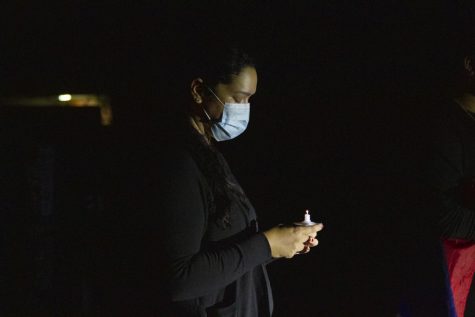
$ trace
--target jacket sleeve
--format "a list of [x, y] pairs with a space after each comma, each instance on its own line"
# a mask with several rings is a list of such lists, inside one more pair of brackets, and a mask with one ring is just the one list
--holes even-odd
[[162, 178], [162, 182], [165, 186], [162, 206], [160, 211], [162, 218], [166, 220], [164, 235], [166, 261], [169, 267], [170, 283], [172, 300], [177, 301], [196, 298], [224, 287], [258, 265], [263, 264], [271, 259], [270, 247], [266, 238], [262, 233], [258, 233], [232, 244], [217, 250], [210, 251], [201, 249], [202, 239], [206, 230], [207, 218], [205, 191], [203, 180], [193, 160], [186, 156], [175, 161]]
[[475, 211], [464, 206], [459, 198], [460, 184], [464, 174], [463, 169], [464, 169], [463, 162], [464, 158], [463, 147], [459, 138], [456, 133], [450, 133], [447, 129], [443, 135], [439, 134], [432, 146], [430, 153], [428, 168], [428, 180], [430, 185], [434, 188], [436, 195], [436, 203], [439, 209], [439, 223], [442, 235], [447, 238], [455, 238], [471, 240], [475, 240]]

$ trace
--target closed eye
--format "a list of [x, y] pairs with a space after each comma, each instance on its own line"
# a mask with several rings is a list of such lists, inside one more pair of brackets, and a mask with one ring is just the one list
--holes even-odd
[[237, 92], [233, 98], [236, 102], [241, 103], [248, 103], [250, 99], [253, 95], [253, 94], [245, 92]]

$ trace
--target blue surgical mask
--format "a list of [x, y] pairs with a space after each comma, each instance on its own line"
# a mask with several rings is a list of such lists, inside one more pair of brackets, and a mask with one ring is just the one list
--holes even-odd
[[214, 138], [218, 141], [224, 141], [232, 139], [238, 136], [244, 132], [248, 126], [250, 113], [250, 103], [223, 103], [212, 90], [208, 88], [210, 91], [219, 102], [223, 104], [223, 112], [220, 121], [213, 121], [207, 112], [203, 109], [208, 119], [213, 123], [211, 127], [212, 133]]

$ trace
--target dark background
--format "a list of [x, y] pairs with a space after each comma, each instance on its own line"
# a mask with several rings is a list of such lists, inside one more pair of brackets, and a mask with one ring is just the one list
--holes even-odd
[[[3, 206], [3, 255], [5, 293], [16, 303], [28, 302], [38, 312], [72, 315], [72, 311], [87, 313], [95, 300], [81, 276], [90, 260], [82, 252], [99, 241], [81, 239], [82, 233], [94, 231], [100, 202], [83, 198], [114, 187], [103, 166], [114, 167], [114, 158], [107, 154], [112, 145], [125, 140], [122, 156], [147, 155], [147, 147], [127, 148], [127, 142], [140, 144], [143, 140], [139, 132], [152, 125], [156, 134], [170, 125], [168, 115], [188, 93], [187, 83], [180, 83], [184, 56], [193, 52], [237, 40], [246, 44], [258, 61], [258, 93], [253, 97], [251, 121], [246, 133], [234, 141], [219, 144], [236, 176], [256, 207], [262, 228], [301, 219], [306, 208], [310, 209], [313, 219], [326, 224], [320, 239], [320, 246], [307, 255], [273, 263], [269, 268], [275, 295], [275, 316], [385, 316], [398, 302], [406, 265], [424, 253], [423, 241], [431, 234], [419, 224], [432, 222], [432, 217], [419, 204], [417, 165], [421, 156], [419, 140], [424, 131], [424, 118], [444, 91], [450, 78], [451, 48], [458, 39], [461, 12], [452, 1], [411, 2], [407, 1], [384, 1], [379, 4], [363, 1], [274, 2], [232, 1], [168, 1], [119, 3], [71, 1], [60, 5], [27, 1], [2, 6], [1, 12], [0, 91], [3, 96], [40, 96], [63, 93], [94, 93], [110, 95], [114, 114], [113, 127], [101, 127], [91, 119], [84, 119], [84, 125], [35, 127], [22, 119], [2, 125], [4, 205], [23, 206], [21, 215]], [[36, 207], [35, 203], [26, 203], [29, 191], [48, 192], [38, 200], [52, 201], [53, 207]], [[39, 173], [36, 190], [30, 180]]]

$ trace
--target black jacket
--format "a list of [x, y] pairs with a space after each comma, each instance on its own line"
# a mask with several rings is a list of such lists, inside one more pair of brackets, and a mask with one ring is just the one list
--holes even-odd
[[[230, 206], [230, 227], [222, 228], [211, 216], [210, 200], [211, 190], [205, 176], [196, 163], [189, 144], [195, 142], [199, 136], [188, 126], [179, 125], [181, 129], [171, 129], [164, 134], [154, 132], [120, 138], [112, 148], [107, 182], [108, 186], [105, 196], [105, 216], [100, 219], [102, 236], [98, 246], [96, 286], [97, 311], [100, 316], [157, 316], [161, 317], [198, 316], [270, 316], [273, 308], [272, 294], [265, 265], [272, 260], [270, 247], [264, 235], [258, 231], [255, 210], [245, 195]], [[222, 155], [216, 152], [227, 179], [239, 186]]]
[[463, 193], [468, 185], [475, 177], [475, 122], [458, 104], [451, 102], [440, 111], [433, 114], [434, 118], [433, 122], [431, 140], [431, 148], [428, 167], [428, 182], [436, 191], [440, 208], [440, 226], [443, 236], [450, 238], [457, 238], [469, 240], [475, 240], [475, 204], [464, 202]]
[[[224, 228], [210, 217], [209, 195], [213, 195], [203, 174], [188, 149], [179, 147], [167, 152], [168, 158], [161, 164], [167, 168], [161, 173], [160, 182], [163, 187], [161, 206], [158, 211], [165, 224], [163, 238], [165, 250], [165, 264], [168, 269], [167, 278], [169, 293], [175, 315], [192, 316], [270, 316], [273, 304], [270, 286], [266, 271], [265, 264], [271, 260], [270, 247], [264, 235], [258, 232], [255, 210], [247, 198], [243, 202], [237, 201], [233, 203], [230, 212], [230, 226]], [[222, 155], [217, 154], [227, 176], [236, 184], [237, 183]]]

